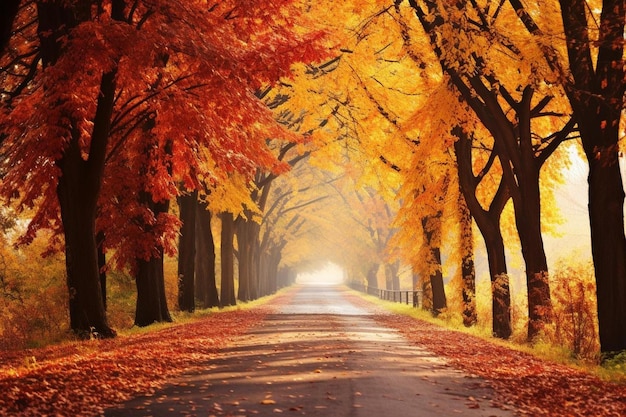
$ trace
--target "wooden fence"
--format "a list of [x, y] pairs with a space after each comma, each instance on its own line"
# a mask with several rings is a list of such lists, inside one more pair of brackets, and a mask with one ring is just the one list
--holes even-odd
[[352, 282], [348, 284], [350, 288], [371, 295], [378, 297], [380, 299], [410, 305], [417, 308], [422, 306], [422, 290], [392, 290], [382, 289], [374, 287], [370, 287], [364, 284]]

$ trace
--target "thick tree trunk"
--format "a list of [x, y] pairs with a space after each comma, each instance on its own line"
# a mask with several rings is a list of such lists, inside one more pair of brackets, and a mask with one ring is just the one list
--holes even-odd
[[232, 213], [224, 212], [220, 216], [222, 222], [221, 233], [221, 292], [220, 297], [222, 306], [236, 305], [234, 282], [234, 249], [233, 242], [235, 225]]
[[[116, 69], [102, 75], [97, 102], [96, 112], [93, 121], [92, 136], [87, 160], [83, 159], [79, 144], [79, 132], [74, 131], [70, 141], [62, 156], [56, 163], [61, 173], [57, 187], [57, 192], [65, 236], [65, 243], [67, 278], [69, 294], [70, 326], [74, 332], [83, 337], [112, 337], [116, 334], [108, 325], [105, 309], [98, 265], [98, 253], [95, 234], [96, 205], [102, 182], [116, 87]], [[67, 4], [60, 2], [36, 2], [38, 15], [38, 33], [42, 63], [44, 67], [52, 65], [61, 57], [63, 41], [78, 23], [91, 19], [88, 3]], [[120, 0], [113, 0], [110, 16], [117, 21], [123, 18], [124, 2]]]
[[239, 252], [239, 277], [238, 300], [243, 301], [250, 301], [258, 298], [259, 290], [259, 267], [260, 257], [258, 245], [260, 229], [258, 224], [253, 221], [240, 217], [237, 221], [237, 237]]
[[624, 196], [623, 186], [617, 161], [610, 165], [604, 165], [599, 161], [589, 160], [590, 171], [589, 176], [589, 213], [591, 228], [592, 254], [595, 268], [600, 343], [602, 352], [608, 356], [620, 351], [626, 350], [626, 242], [624, 232], [623, 210]]
[[197, 191], [178, 196], [179, 214], [182, 225], [180, 232], [178, 248], [178, 304], [181, 311], [193, 312], [195, 309], [195, 269], [196, 247], [196, 219]]
[[[596, 279], [599, 331], [601, 352], [607, 357], [626, 349], [626, 237], [624, 233], [624, 186], [622, 182], [619, 164], [619, 144], [621, 120], [624, 108], [625, 70], [623, 58], [624, 52], [624, 29], [626, 22], [626, 7], [623, 0], [603, 0], [599, 27], [601, 28], [599, 42], [589, 38], [587, 2], [580, 0], [561, 0], [560, 4], [567, 43], [570, 69], [574, 80], [573, 85], [566, 85], [568, 94], [579, 128], [583, 145], [589, 166], [589, 210], [592, 252]], [[592, 59], [591, 53], [597, 49], [597, 59]]]
[[507, 270], [504, 245], [502, 237], [499, 228], [486, 227], [482, 232], [484, 237], [488, 258], [492, 291], [492, 313], [493, 321], [492, 326], [494, 336], [504, 339], [508, 339], [512, 335], [511, 316], [510, 285]]
[[96, 205], [101, 185], [115, 90], [115, 71], [102, 75], [100, 93], [94, 123], [89, 158], [85, 161], [82, 157], [78, 142], [78, 133], [74, 132], [73, 137], [64, 154], [57, 164], [61, 172], [57, 188], [65, 236], [67, 277], [70, 311], [70, 326], [79, 336], [90, 337], [96, 334], [100, 337], [113, 337], [116, 333], [108, 326], [100, 281], [100, 273], [98, 265], [98, 252], [95, 233]]
[[197, 291], [196, 295], [202, 307], [207, 308], [219, 306], [219, 299], [216, 282], [215, 264], [216, 262], [215, 245], [211, 225], [211, 214], [208, 210], [206, 204], [196, 200], [196, 255], [195, 259], [196, 267], [196, 283]]
[[278, 270], [277, 277], [278, 289], [283, 288], [288, 286], [292, 284], [291, 278], [292, 272], [290, 268], [284, 266]]
[[281, 259], [281, 255], [282, 247], [278, 246], [274, 246], [270, 249], [270, 253], [265, 256], [266, 260], [265, 263], [267, 267], [265, 274], [266, 286], [264, 295], [268, 295], [276, 293], [279, 287], [278, 280], [278, 276], [279, 266]]
[[163, 261], [163, 251], [160, 250], [161, 256], [157, 258], [152, 258], [148, 261], [141, 259], [137, 259], [137, 273], [136, 278], [137, 294], [137, 298], [135, 318], [135, 325], [142, 327], [158, 322], [171, 322], [172, 320], [168, 309], [165, 292]]
[[251, 267], [252, 261], [250, 228], [247, 220], [241, 217], [236, 220], [239, 268], [238, 271], [239, 285], [237, 295], [237, 299], [244, 302], [251, 300], [251, 291], [252, 281]]
[[[96, 336], [103, 337], [113, 337], [116, 333], [108, 326], [100, 281], [95, 234], [95, 206], [88, 203], [89, 198], [93, 191], [78, 191], [82, 189], [79, 178], [70, 175], [63, 175], [59, 182], [57, 190], [61, 207], [61, 214], [64, 226], [67, 281], [69, 300], [70, 327], [79, 337], [88, 338]], [[72, 160], [69, 150], [63, 158], [63, 172], [67, 174], [73, 170], [68, 165], [84, 162], [78, 157], [80, 161]]]

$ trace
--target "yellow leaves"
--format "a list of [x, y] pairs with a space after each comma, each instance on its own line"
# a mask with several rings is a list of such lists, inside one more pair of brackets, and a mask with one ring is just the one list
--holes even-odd
[[211, 192], [206, 198], [210, 209], [213, 213], [230, 212], [235, 216], [243, 214], [245, 208], [255, 215], [261, 215], [256, 203], [251, 198], [251, 188], [254, 186], [241, 174], [234, 172], [229, 175], [222, 178], [210, 188]]

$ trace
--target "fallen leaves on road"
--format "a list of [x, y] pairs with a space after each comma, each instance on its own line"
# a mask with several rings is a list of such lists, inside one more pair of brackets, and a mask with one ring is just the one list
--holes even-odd
[[57, 416], [98, 415], [106, 408], [129, 399], [138, 394], [146, 395], [164, 384], [167, 378], [196, 369], [205, 364], [235, 336], [242, 333], [262, 320], [268, 312], [266, 308], [216, 313], [195, 323], [177, 325], [155, 332], [107, 340], [96, 340], [17, 352], [0, 352], [0, 415], [25, 416], [53, 415]]
[[[512, 405], [525, 415], [540, 416], [626, 416], [626, 386], [607, 382], [581, 370], [540, 359], [529, 354], [501, 346], [464, 333], [450, 330], [407, 316], [387, 314], [377, 314], [376, 320], [387, 327], [397, 329], [409, 340], [447, 359], [451, 365], [470, 374], [485, 378], [496, 391], [500, 405]], [[473, 408], [479, 406], [470, 396], [467, 406]]]

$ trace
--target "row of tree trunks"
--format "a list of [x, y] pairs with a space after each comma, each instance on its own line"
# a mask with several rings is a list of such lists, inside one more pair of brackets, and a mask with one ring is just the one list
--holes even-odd
[[[446, 21], [440, 5], [433, 1], [425, 1], [426, 11], [414, 1], [409, 1], [420, 23], [429, 36], [433, 50], [438, 56], [443, 72], [449, 75], [451, 82], [466, 102], [490, 133], [494, 141], [493, 151], [497, 156], [503, 169], [502, 176], [513, 202], [519, 236], [526, 265], [529, 316], [528, 339], [534, 339], [541, 329], [542, 325], [550, 320], [551, 303], [548, 281], [548, 270], [540, 227], [539, 169], [548, 156], [537, 154], [532, 147], [531, 122], [531, 100], [533, 96], [533, 89], [529, 86], [524, 88], [521, 100], [512, 104], [513, 99], [508, 103], [517, 116], [517, 122], [510, 121], [504, 108], [498, 100], [502, 88], [499, 83], [491, 81], [488, 85], [483, 77], [495, 77], [479, 58], [477, 62], [477, 71], [465, 72], [465, 65], [451, 65], [446, 60], [437, 34]], [[504, 290], [509, 285], [504, 283], [503, 274], [492, 274], [495, 283], [494, 294]], [[464, 3], [456, 3], [458, 8], [474, 7]], [[555, 147], [549, 146], [546, 155], [552, 152]], [[510, 331], [498, 332], [508, 337]], [[473, 211], [473, 206], [468, 201], [469, 208]], [[458, 22], [447, 22], [455, 26]], [[468, 61], [477, 57], [467, 57]], [[433, 20], [429, 16], [437, 16]]]

